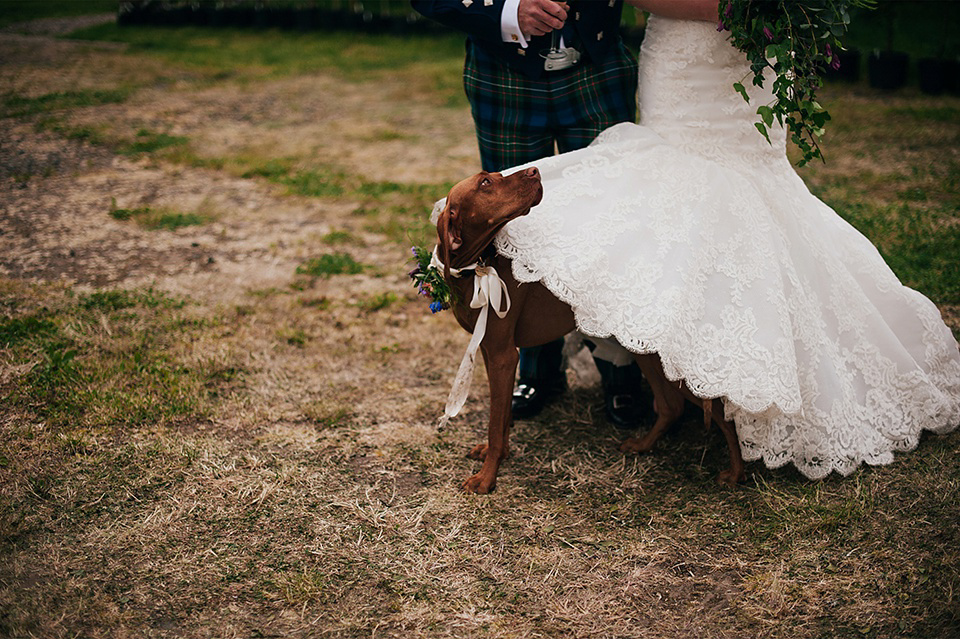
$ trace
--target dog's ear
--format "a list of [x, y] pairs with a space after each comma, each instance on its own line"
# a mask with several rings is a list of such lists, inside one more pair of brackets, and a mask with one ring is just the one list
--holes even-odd
[[454, 251], [462, 246], [462, 226], [459, 214], [459, 207], [455, 204], [448, 204], [448, 221], [449, 245], [450, 251]]
[[456, 210], [456, 207], [448, 202], [445, 208], [441, 213], [437, 224], [438, 236], [440, 247], [441, 258], [444, 265], [444, 273], [445, 277], [449, 278], [449, 271], [451, 260], [451, 253], [462, 245], [459, 234], [459, 224], [456, 225], [458, 229], [455, 236], [452, 231], [453, 223], [451, 209]]

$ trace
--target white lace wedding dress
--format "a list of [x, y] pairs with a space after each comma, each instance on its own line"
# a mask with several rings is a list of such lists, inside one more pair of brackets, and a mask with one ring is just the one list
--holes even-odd
[[806, 477], [821, 478], [835, 470], [846, 475], [862, 464], [891, 463], [894, 452], [915, 448], [922, 429], [945, 433], [960, 423], [960, 359], [957, 343], [932, 302], [900, 283], [868, 240], [809, 192], [786, 158], [783, 130], [771, 134], [772, 146], [754, 128], [756, 105], [768, 102], [755, 86], [749, 106], [731, 87], [749, 76], [745, 60], [710, 23], [654, 18], [649, 21], [640, 67], [642, 125], [622, 124], [607, 130], [588, 148], [533, 163], [543, 172], [544, 200], [528, 214], [506, 225], [495, 242], [499, 252], [511, 258], [519, 281], [540, 281], [574, 308], [580, 331], [598, 337], [612, 336], [634, 352], [658, 352], [669, 379], [683, 379], [698, 396], [724, 397], [727, 414], [735, 420], [744, 458], [776, 467], [792, 462]]

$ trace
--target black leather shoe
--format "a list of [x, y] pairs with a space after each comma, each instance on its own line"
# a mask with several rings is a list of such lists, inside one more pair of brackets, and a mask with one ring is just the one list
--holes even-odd
[[641, 425], [643, 414], [639, 401], [639, 394], [635, 392], [624, 392], [618, 394], [606, 393], [604, 400], [606, 418], [617, 428], [623, 430], [634, 430]]
[[618, 429], [629, 430], [638, 428], [643, 421], [645, 413], [641, 387], [643, 380], [639, 368], [636, 364], [620, 367], [615, 366], [604, 360], [594, 359], [601, 375], [602, 385], [604, 392], [604, 405], [606, 418]]
[[511, 403], [512, 414], [515, 419], [529, 419], [539, 414], [550, 399], [562, 393], [566, 388], [566, 377], [553, 380], [541, 380], [521, 379], [514, 390]]

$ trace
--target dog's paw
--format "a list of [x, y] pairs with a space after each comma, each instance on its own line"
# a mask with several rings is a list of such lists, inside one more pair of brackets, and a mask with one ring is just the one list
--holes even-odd
[[[466, 456], [471, 459], [483, 461], [486, 459], [488, 451], [488, 446], [485, 444], [477, 444]], [[510, 454], [509, 446], [501, 456], [501, 460], [506, 459]]]
[[461, 487], [465, 492], [477, 494], [487, 494], [493, 491], [496, 485], [496, 477], [490, 478], [481, 472], [474, 475], [467, 479]]
[[476, 460], [483, 460], [486, 458], [487, 448], [488, 448], [486, 444], [479, 444], [473, 448], [467, 455], [468, 458]]
[[746, 476], [744, 470], [742, 469], [738, 472], [731, 468], [719, 473], [716, 479], [718, 483], [726, 485], [730, 487], [735, 487], [739, 484], [746, 481]]
[[644, 439], [639, 439], [634, 437], [630, 437], [622, 442], [619, 448], [620, 451], [627, 454], [631, 454], [648, 453], [653, 447], [653, 442], [648, 442]]

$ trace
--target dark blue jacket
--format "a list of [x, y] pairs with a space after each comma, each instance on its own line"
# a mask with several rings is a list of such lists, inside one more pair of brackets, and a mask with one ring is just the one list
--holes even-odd
[[[523, 73], [534, 80], [543, 74], [544, 59], [539, 55], [541, 51], [550, 47], [551, 34], [528, 39], [528, 48], [524, 49], [518, 44], [503, 42], [501, 38], [500, 17], [505, 0], [494, 0], [488, 5], [489, 0], [468, 0], [465, 7], [464, 0], [411, 0], [412, 5], [420, 14], [466, 33], [469, 39], [495, 59]], [[562, 32], [566, 43], [574, 43], [585, 57], [580, 64], [603, 61], [614, 52], [619, 41], [619, 28], [624, 0], [572, 0], [566, 23]]]

